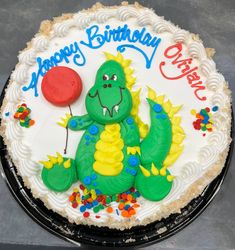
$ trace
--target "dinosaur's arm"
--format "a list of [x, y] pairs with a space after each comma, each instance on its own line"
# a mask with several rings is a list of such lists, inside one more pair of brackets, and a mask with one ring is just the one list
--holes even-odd
[[68, 124], [68, 128], [74, 131], [84, 130], [93, 123], [93, 122], [89, 115], [87, 113], [86, 115], [80, 116], [73, 116], [69, 119]]

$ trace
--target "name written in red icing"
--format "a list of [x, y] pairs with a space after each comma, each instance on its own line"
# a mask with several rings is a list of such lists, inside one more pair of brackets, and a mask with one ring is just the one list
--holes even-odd
[[206, 90], [204, 85], [203, 87], [203, 83], [200, 79], [200, 77], [197, 72], [198, 68], [197, 66], [193, 67], [190, 66], [192, 62], [193, 58], [183, 58], [183, 56], [181, 52], [182, 50], [182, 45], [181, 43], [177, 43], [171, 46], [170, 46], [164, 51], [164, 55], [166, 58], [171, 60], [171, 64], [176, 66], [180, 71], [180, 75], [174, 76], [170, 76], [166, 74], [164, 70], [164, 66], [166, 65], [166, 61], [162, 61], [159, 66], [160, 71], [164, 78], [168, 79], [169, 80], [175, 80], [180, 79], [184, 77], [186, 77], [188, 82], [192, 89], [194, 89], [194, 94], [196, 98], [204, 102], [207, 98], [204, 96], [202, 96], [202, 91]]

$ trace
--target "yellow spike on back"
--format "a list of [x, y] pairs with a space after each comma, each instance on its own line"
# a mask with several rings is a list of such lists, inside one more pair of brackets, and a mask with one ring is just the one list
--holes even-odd
[[172, 165], [179, 157], [181, 154], [183, 150], [183, 147], [181, 147], [181, 149], [177, 152], [173, 154], [169, 154], [164, 161], [163, 164], [164, 167], [168, 167]]
[[171, 108], [170, 113], [169, 111], [168, 115], [171, 119], [182, 107], [182, 105], [178, 105], [180, 106], [175, 106]]
[[39, 163], [41, 163], [45, 168], [50, 169], [53, 167], [53, 163], [50, 161], [39, 161]]
[[166, 168], [164, 167], [163, 166], [160, 170], [160, 174], [161, 176], [165, 176], [166, 174]]
[[54, 164], [58, 163], [57, 162], [57, 158], [53, 156], [47, 155], [49, 156], [47, 156], [50, 161]]
[[180, 144], [182, 143], [185, 137], [185, 135], [177, 134], [173, 134], [173, 135], [172, 139], [173, 143]]
[[169, 112], [171, 109], [172, 105], [169, 99], [168, 101], [167, 101], [164, 103], [163, 104], [164, 111], [167, 113], [169, 113]]
[[151, 172], [154, 173], [152, 174], [156, 176], [159, 175], [159, 171], [155, 166], [153, 162], [151, 165]]
[[157, 102], [162, 105], [164, 103], [165, 95], [161, 95], [157, 97]]
[[63, 164], [65, 168], [70, 168], [71, 166], [71, 160], [69, 159], [65, 161], [64, 164]]
[[104, 52], [105, 55], [107, 60], [111, 60], [115, 58], [116, 57], [108, 52]]
[[173, 133], [176, 134], [183, 134], [184, 136], [185, 133], [182, 127], [178, 125], [176, 126], [177, 125], [173, 125], [172, 128]]
[[168, 175], [167, 178], [168, 182], [172, 182], [175, 177], [176, 176], [170, 175]]
[[150, 175], [150, 173], [147, 169], [140, 165], [141, 166], [139, 166], [142, 172], [145, 177], [149, 177]]
[[132, 60], [126, 59], [125, 61], [124, 59], [121, 65], [125, 68], [129, 66], [131, 64]]
[[56, 152], [58, 162], [60, 165], [63, 161], [63, 158], [61, 154], [58, 152]]
[[171, 120], [171, 121], [173, 124], [174, 125], [180, 125], [182, 118], [179, 116], [174, 116]]
[[170, 154], [174, 154], [180, 151], [182, 152], [183, 148], [183, 146], [181, 146], [178, 144], [172, 143], [170, 150]]
[[123, 58], [122, 54], [118, 51], [118, 53], [116, 59], [117, 62], [122, 63], [123, 62]]
[[125, 67], [124, 70], [125, 74], [130, 75], [132, 75], [134, 73], [134, 69], [133, 69], [129, 67]]
[[148, 91], [148, 98], [151, 99], [151, 100], [156, 102], [157, 101], [157, 97], [156, 93], [153, 89], [148, 86], [147, 85]]

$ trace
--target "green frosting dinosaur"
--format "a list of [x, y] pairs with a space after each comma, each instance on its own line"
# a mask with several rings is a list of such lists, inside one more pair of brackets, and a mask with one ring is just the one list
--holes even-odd
[[49, 156], [50, 162], [43, 162], [42, 178], [46, 186], [51, 189], [58, 192], [62, 192], [66, 190], [75, 182], [79, 180], [85, 185], [88, 190], [93, 189], [98, 189], [104, 194], [109, 195], [118, 194], [124, 192], [134, 185], [144, 198], [154, 201], [158, 201], [162, 199], [170, 192], [172, 185], [173, 177], [163, 164], [171, 148], [173, 137], [171, 120], [162, 105], [150, 99], [147, 99], [150, 109], [151, 126], [146, 137], [141, 142], [139, 130], [134, 118], [130, 115], [133, 105], [132, 100], [132, 96], [126, 85], [127, 80], [123, 66], [118, 62], [114, 60], [109, 60], [102, 64], [97, 73], [95, 83], [86, 96], [86, 104], [87, 114], [80, 116], [73, 116], [68, 120], [67, 127], [74, 131], [85, 130], [77, 148], [75, 160], [64, 158], [59, 154], [55, 157]]

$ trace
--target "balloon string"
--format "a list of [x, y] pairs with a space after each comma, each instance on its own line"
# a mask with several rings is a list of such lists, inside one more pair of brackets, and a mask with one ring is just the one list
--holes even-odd
[[[64, 154], [68, 153], [67, 152], [68, 140], [68, 126], [66, 126], [66, 141], [64, 150]], [[69, 106], [68, 104], [70, 115], [73, 116], [71, 108], [70, 104]]]
[[71, 107], [72, 106], [68, 105], [71, 117], [72, 116], [73, 116], [72, 112]]
[[68, 138], [68, 126], [66, 126], [66, 142], [64, 150], [64, 154], [67, 154]]

